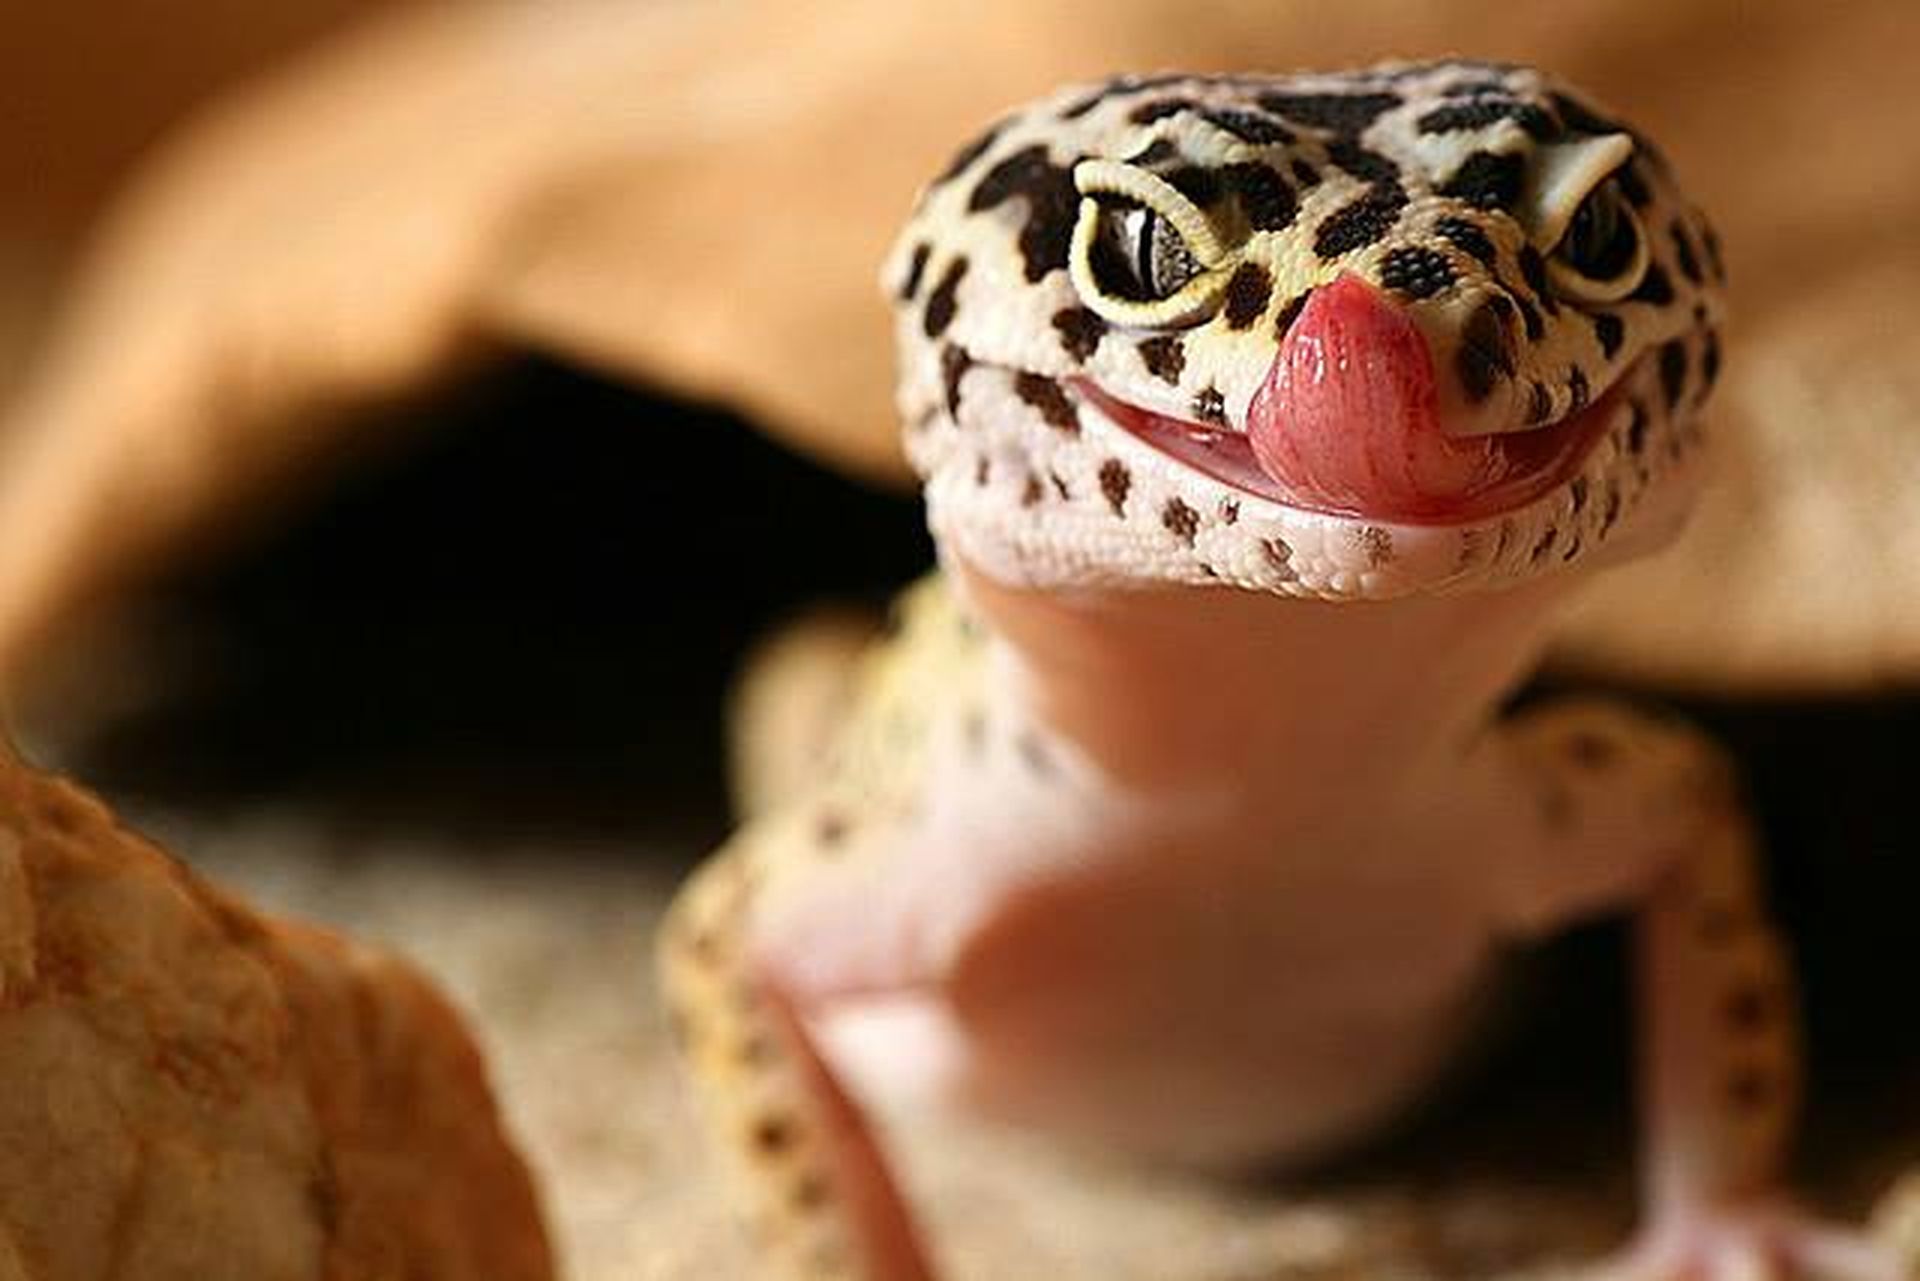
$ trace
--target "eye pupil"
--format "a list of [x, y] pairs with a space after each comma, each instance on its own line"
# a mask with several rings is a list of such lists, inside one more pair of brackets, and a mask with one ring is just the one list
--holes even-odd
[[1133, 226], [1134, 256], [1136, 275], [1147, 296], [1151, 297], [1159, 295], [1155, 266], [1155, 253], [1157, 230], [1160, 220], [1151, 210], [1137, 209], [1128, 214]]
[[1200, 265], [1173, 224], [1153, 210], [1141, 205], [1116, 203], [1101, 211], [1103, 223], [1092, 244], [1091, 268], [1102, 290], [1119, 299], [1138, 303], [1158, 302], [1174, 295], [1200, 273]]
[[1630, 268], [1635, 256], [1635, 230], [1631, 219], [1623, 214], [1617, 193], [1610, 182], [1593, 192], [1578, 208], [1569, 224], [1560, 252], [1562, 260], [1583, 276], [1596, 281], [1613, 280]]

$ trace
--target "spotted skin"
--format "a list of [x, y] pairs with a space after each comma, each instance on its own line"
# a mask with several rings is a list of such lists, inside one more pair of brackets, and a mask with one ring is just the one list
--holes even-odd
[[[1800, 1090], [1791, 971], [1761, 904], [1750, 833], [1726, 764], [1690, 730], [1599, 703], [1500, 715], [1571, 583], [1669, 536], [1692, 496], [1704, 436], [1698, 415], [1719, 372], [1723, 273], [1718, 243], [1651, 144], [1573, 90], [1530, 68], [1455, 60], [1295, 78], [1155, 75], [1069, 89], [1004, 118], [965, 147], [921, 195], [883, 277], [896, 307], [902, 416], [946, 572], [910, 590], [858, 679], [842, 733], [793, 773], [811, 780], [788, 805], [754, 817], [681, 893], [660, 940], [661, 971], [692, 1076], [734, 1169], [767, 1274], [796, 1281], [926, 1281], [935, 1271], [861, 1101], [869, 1072], [911, 1061], [946, 1093], [998, 1118], [1152, 1156], [1238, 1165], [1321, 1155], [1377, 1129], [1445, 1066], [1494, 946], [1599, 910], [1637, 908], [1647, 1050], [1649, 1227], [1611, 1276], [1626, 1281], [1790, 1275], [1816, 1258], [1849, 1281], [1906, 1277], [1892, 1257], [1793, 1214], [1776, 1186]], [[1604, 405], [1591, 445], [1545, 494], [1489, 515], [1419, 524], [1284, 503], [1165, 454], [1114, 417], [1118, 403], [1223, 433], [1247, 433], [1250, 402], [1316, 291], [1345, 275], [1369, 282], [1412, 320], [1430, 350], [1444, 427], [1458, 434], [1534, 431]], [[911, 1014], [903, 1049], [861, 1047], [873, 1002]], [[1572, 245], [1592, 228], [1611, 275], [1581, 277]], [[1373, 1048], [1323, 1059], [1324, 1044]]]

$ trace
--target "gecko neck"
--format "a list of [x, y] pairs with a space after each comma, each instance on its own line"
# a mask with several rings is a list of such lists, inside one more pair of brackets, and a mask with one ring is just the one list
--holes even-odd
[[1350, 604], [1303, 601], [1223, 588], [1043, 592], [1006, 587], [961, 566], [966, 598], [1001, 641], [999, 697], [1071, 744], [1116, 782], [1150, 790], [1221, 786], [1222, 780], [1247, 780], [1274, 801], [1403, 783], [1416, 768], [1457, 758], [1536, 662], [1556, 608], [1584, 575], [1555, 576], [1505, 591]]

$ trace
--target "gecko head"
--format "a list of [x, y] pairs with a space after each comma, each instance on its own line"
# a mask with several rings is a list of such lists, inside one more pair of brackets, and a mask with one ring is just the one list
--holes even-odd
[[1009, 117], [964, 151], [923, 195], [887, 269], [897, 306], [908, 451], [926, 480], [932, 522], [945, 545], [994, 578], [1033, 585], [1212, 583], [1326, 598], [1374, 598], [1520, 580], [1646, 542], [1685, 511], [1700, 408], [1718, 371], [1722, 280], [1716, 239], [1651, 145], [1568, 88], [1529, 68], [1451, 61], [1293, 78], [1157, 76], [1068, 91]]

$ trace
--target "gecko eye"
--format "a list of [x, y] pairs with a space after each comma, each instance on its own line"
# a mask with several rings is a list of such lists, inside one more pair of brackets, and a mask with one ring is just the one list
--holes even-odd
[[1637, 214], [1622, 196], [1614, 181], [1606, 181], [1594, 189], [1575, 210], [1549, 261], [1549, 272], [1558, 291], [1576, 302], [1606, 303], [1620, 301], [1638, 286], [1648, 267], [1649, 255]]
[[1072, 240], [1069, 268], [1074, 287], [1088, 307], [1111, 324], [1148, 328], [1195, 324], [1217, 304], [1230, 270], [1229, 250], [1204, 212], [1170, 183], [1150, 171], [1122, 162], [1088, 158], [1074, 168], [1074, 179], [1082, 197]]
[[1090, 247], [1089, 264], [1094, 281], [1109, 295], [1135, 304], [1168, 300], [1201, 273], [1202, 266], [1175, 228], [1152, 209], [1129, 202], [1103, 202], [1095, 216], [1099, 221]]

